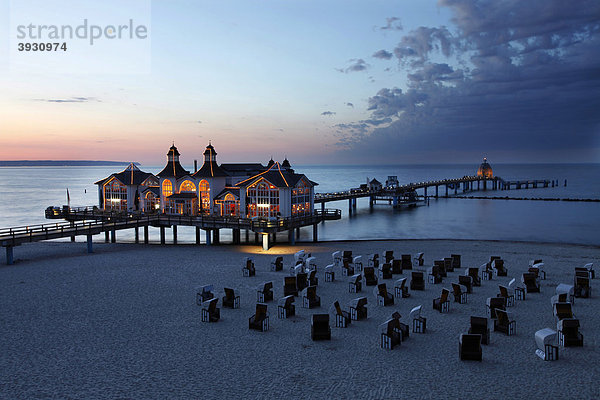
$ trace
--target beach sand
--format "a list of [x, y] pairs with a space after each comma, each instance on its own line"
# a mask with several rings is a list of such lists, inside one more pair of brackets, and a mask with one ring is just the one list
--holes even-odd
[[[554, 244], [437, 240], [304, 243], [293, 247], [278, 245], [265, 253], [256, 246], [171, 246], [120, 244], [95, 244], [95, 254], [87, 255], [84, 243], [39, 243], [15, 248], [16, 265], [0, 267], [0, 397], [13, 399], [36, 398], [169, 398], [359, 398], [380, 399], [403, 398], [600, 398], [599, 297], [594, 291], [590, 299], [576, 299], [573, 309], [581, 324], [585, 347], [560, 348], [560, 359], [555, 362], [544, 362], [535, 355], [534, 332], [545, 327], [556, 328], [550, 301], [557, 283], [572, 283], [573, 267], [600, 260], [599, 247]], [[332, 327], [332, 341], [313, 342], [310, 337], [310, 316], [314, 313], [327, 313], [331, 304], [338, 299], [344, 309], [357, 294], [348, 293], [347, 278], [337, 274], [335, 283], [324, 282], [324, 266], [331, 263], [331, 252], [351, 249], [356, 256], [393, 249], [394, 254], [425, 252], [425, 268], [434, 260], [459, 252], [464, 267], [449, 274], [442, 284], [427, 286], [425, 291], [411, 291], [411, 297], [388, 307], [377, 306], [371, 287], [364, 286], [361, 295], [369, 297], [369, 319], [354, 322], [346, 329]], [[544, 259], [548, 280], [541, 280], [541, 293], [533, 293], [510, 309], [518, 323], [515, 337], [492, 331], [490, 345], [483, 347], [483, 362], [458, 360], [458, 336], [468, 330], [470, 315], [486, 316], [485, 300], [498, 294], [498, 284], [507, 284], [511, 277], [519, 279], [533, 257]], [[310, 310], [301, 308], [301, 297], [296, 298], [296, 316], [285, 320], [277, 319], [277, 298], [283, 297], [283, 281], [298, 249], [304, 249], [317, 258], [321, 307]], [[450, 313], [444, 315], [432, 309], [432, 300], [470, 266], [480, 266], [494, 254], [503, 257], [510, 276], [484, 282], [469, 295], [468, 304], [451, 303]], [[402, 313], [402, 322], [407, 323], [410, 308], [422, 304], [428, 330], [425, 334], [410, 333], [410, 338], [391, 351], [379, 348], [379, 326], [395, 311]], [[241, 297], [241, 309], [221, 309], [221, 320], [216, 323], [202, 323], [200, 308], [195, 301], [197, 286], [213, 283], [217, 297], [223, 296], [223, 287], [234, 287]], [[269, 302], [270, 330], [262, 333], [248, 330], [248, 318], [254, 313], [257, 286], [265, 281], [274, 281], [275, 302]], [[246, 256], [255, 257], [256, 277], [242, 277], [241, 267]], [[277, 254], [284, 255], [284, 272], [270, 272], [270, 261]], [[407, 271], [385, 282], [391, 292], [394, 280], [411, 274]], [[595, 279], [591, 284], [595, 291], [600, 287]]]

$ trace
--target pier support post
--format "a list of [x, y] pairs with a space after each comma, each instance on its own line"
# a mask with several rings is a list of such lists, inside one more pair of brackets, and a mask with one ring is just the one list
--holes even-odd
[[87, 252], [89, 253], [93, 253], [92, 235], [87, 235]]
[[424, 197], [426, 200], [427, 196], [427, 186], [425, 186], [424, 189]]
[[295, 233], [293, 228], [288, 231], [288, 240], [291, 246], [295, 245]]
[[483, 189], [484, 191], [487, 190], [487, 181], [485, 178], [483, 181]]
[[478, 180], [477, 183], [477, 190], [480, 190], [480, 180]]
[[249, 241], [249, 231], [247, 228], [245, 231], [245, 242], [248, 243]]
[[435, 198], [438, 198], [439, 192], [439, 187], [437, 184], [435, 187]]
[[205, 237], [206, 245], [211, 245], [211, 231], [210, 229], [206, 229], [205, 232]]
[[458, 183], [455, 183], [454, 186], [454, 194], [456, 195], [458, 192]]
[[166, 227], [162, 226], [160, 228], [160, 244], [163, 245], [165, 244], [165, 228]]
[[300, 237], [300, 228], [298, 228], [300, 227], [296, 228], [296, 239], [299, 239]]
[[220, 233], [219, 229], [214, 229], [213, 232], [213, 240], [214, 244], [219, 244], [220, 242]]
[[357, 200], [358, 199], [354, 198], [352, 200], [352, 208], [355, 210], [357, 207]]
[[199, 245], [200, 243], [200, 227], [196, 226], [195, 228], [195, 232], [196, 244]]
[[138, 244], [139, 242], [139, 227], [135, 227], [135, 243]]
[[393, 206], [394, 208], [398, 206], [398, 198], [397, 196], [393, 196], [392, 200], [393, 202]]
[[448, 197], [448, 185], [445, 185], [445, 197]]
[[349, 203], [349, 214], [352, 214], [353, 209], [352, 206], [352, 199], [350, 199], [352, 198], [348, 199]]
[[276, 233], [275, 231], [272, 235], [272, 241], [274, 245], [277, 241], [276, 234]]
[[321, 210], [323, 214], [325, 211], [325, 202], [322, 202], [321, 205]]
[[173, 243], [176, 244], [177, 244], [177, 225], [173, 225], [172, 229], [173, 237]]
[[262, 233], [262, 247], [264, 251], [269, 250], [269, 236], [271, 236], [267, 233]]
[[[71, 221], [70, 224], [71, 228], [74, 228], [75, 225], [74, 221]], [[75, 236], [71, 236], [70, 238], [71, 242], [75, 242]]]
[[144, 226], [144, 244], [148, 244], [149, 242], [149, 228], [148, 226]]
[[259, 243], [259, 234], [255, 232], [254, 237], [254, 241], [255, 243]]
[[116, 243], [116, 230], [114, 229], [112, 230], [111, 231], [111, 243]]
[[233, 243], [236, 244], [240, 244], [241, 232], [239, 229], [233, 229]]
[[7, 246], [6, 249], [6, 264], [9, 265], [13, 265], [14, 263], [14, 257], [13, 250], [13, 246]]
[[313, 227], [313, 242], [318, 242], [318, 224], [314, 224]]
[[105, 232], [105, 243], [109, 243], [110, 240], [109, 235], [109, 231], [105, 231], [104, 234]]

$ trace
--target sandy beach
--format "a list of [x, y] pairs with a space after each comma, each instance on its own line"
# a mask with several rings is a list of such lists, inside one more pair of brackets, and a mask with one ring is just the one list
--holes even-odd
[[[0, 397], [10, 399], [41, 398], [81, 399], [104, 398], [360, 398], [379, 399], [402, 398], [600, 398], [600, 353], [598, 348], [600, 320], [597, 280], [592, 281], [592, 299], [576, 299], [572, 310], [580, 321], [585, 347], [560, 348], [560, 360], [546, 363], [535, 355], [534, 332], [545, 327], [556, 328], [550, 301], [557, 283], [572, 283], [573, 268], [593, 261], [599, 269], [600, 248], [591, 246], [483, 241], [408, 240], [392, 241], [301, 243], [294, 247], [279, 244], [265, 253], [257, 246], [171, 246], [120, 244], [95, 244], [95, 254], [87, 255], [84, 243], [41, 243], [15, 248], [16, 265], [0, 267]], [[434, 260], [457, 253], [462, 255], [462, 268], [449, 273], [442, 284], [427, 285], [425, 291], [411, 291], [411, 296], [389, 307], [377, 306], [371, 287], [364, 286], [360, 296], [368, 296], [369, 316], [367, 321], [355, 321], [346, 329], [332, 327], [332, 341], [313, 342], [310, 337], [310, 316], [314, 313], [327, 313], [331, 304], [337, 299], [345, 310], [356, 294], [348, 293], [347, 279], [338, 274], [335, 282], [324, 282], [324, 266], [331, 263], [331, 252], [351, 249], [356, 256], [393, 249], [394, 254], [425, 252], [425, 270]], [[498, 294], [498, 284], [506, 284], [513, 276], [519, 280], [532, 258], [544, 259], [548, 279], [541, 281], [541, 293], [533, 293], [510, 309], [518, 323], [515, 337], [492, 331], [490, 344], [483, 347], [483, 362], [458, 360], [458, 336], [468, 330], [470, 316], [486, 316], [485, 300]], [[285, 320], [277, 319], [277, 299], [283, 296], [283, 280], [293, 262], [293, 253], [303, 248], [317, 258], [321, 307], [310, 310], [301, 308], [301, 298], [296, 299], [296, 316]], [[452, 303], [446, 315], [432, 309], [432, 301], [466, 269], [484, 264], [493, 254], [503, 257], [509, 275], [484, 282], [469, 295], [468, 304]], [[395, 311], [402, 313], [402, 322], [407, 323], [410, 309], [421, 303], [427, 322], [427, 334], [411, 333], [409, 339], [390, 351], [379, 347], [379, 326]], [[200, 308], [195, 301], [197, 286], [213, 283], [217, 297], [223, 297], [223, 287], [234, 287], [241, 297], [241, 309], [221, 309], [221, 320], [216, 323], [202, 323]], [[248, 330], [248, 318], [254, 313], [257, 286], [266, 281], [274, 281], [275, 302], [269, 302], [270, 330], [262, 333]], [[255, 257], [256, 277], [242, 277], [241, 267], [246, 256]], [[270, 260], [276, 255], [284, 255], [284, 272], [270, 272]], [[392, 291], [394, 279], [411, 276], [408, 271], [384, 281]]]

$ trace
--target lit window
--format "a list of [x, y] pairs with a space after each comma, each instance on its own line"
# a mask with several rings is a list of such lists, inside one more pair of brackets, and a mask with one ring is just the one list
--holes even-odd
[[196, 191], [196, 187], [193, 182], [192, 182], [189, 180], [185, 180], [180, 186], [180, 192], [194, 192]]
[[173, 188], [172, 184], [170, 180], [164, 180], [162, 187], [162, 192], [164, 197], [167, 197], [173, 194]]

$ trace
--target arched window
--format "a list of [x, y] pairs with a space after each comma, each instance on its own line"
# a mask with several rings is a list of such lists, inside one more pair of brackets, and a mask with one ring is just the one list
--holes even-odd
[[196, 191], [196, 187], [193, 182], [192, 182], [189, 180], [185, 180], [180, 186], [180, 192], [194, 192]]
[[117, 179], [114, 178], [110, 181], [104, 185], [104, 209], [121, 210], [127, 210], [127, 187], [119, 182]]
[[145, 212], [152, 212], [156, 211], [157, 207], [159, 204], [159, 200], [153, 192], [147, 192], [145, 196]]
[[279, 189], [267, 181], [263, 179], [246, 189], [247, 191], [249, 217], [253, 217], [256, 216], [273, 217], [277, 216], [279, 212]]
[[167, 179], [168, 180], [164, 180], [162, 186], [162, 192], [164, 197], [167, 197], [173, 194], [173, 187], [171, 181]]
[[304, 179], [301, 179], [296, 186], [292, 191], [292, 215], [305, 214], [311, 214], [310, 200], [311, 188]]
[[201, 210], [205, 212], [210, 212], [211, 207], [210, 206], [210, 186], [207, 180], [201, 180], [198, 185], [200, 198], [200, 202]]

